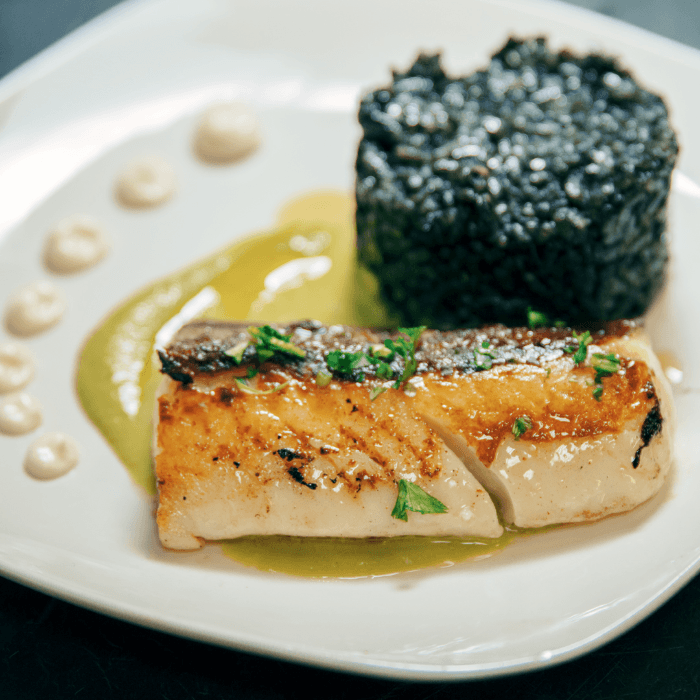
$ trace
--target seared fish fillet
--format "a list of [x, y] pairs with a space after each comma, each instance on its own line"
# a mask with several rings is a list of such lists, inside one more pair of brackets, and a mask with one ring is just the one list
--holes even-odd
[[[160, 353], [165, 378], [159, 390], [154, 450], [159, 497], [157, 520], [162, 544], [171, 549], [194, 549], [211, 540], [258, 534], [352, 537], [419, 535], [498, 537], [502, 531], [490, 492], [506, 522], [522, 527], [591, 520], [629, 510], [650, 498], [661, 486], [671, 463], [673, 408], [664, 377], [638, 322], [612, 322], [592, 331], [590, 346], [570, 329], [510, 329], [498, 326], [477, 330], [422, 333], [415, 347], [415, 374], [401, 383], [408, 359], [395, 353], [382, 371], [368, 359], [398, 334], [305, 322], [276, 327], [297, 349], [296, 355], [281, 353], [261, 363], [244, 324], [199, 321], [182, 328], [172, 345]], [[447, 507], [443, 513], [408, 513], [406, 521], [391, 516], [401, 480], [415, 484]], [[328, 357], [335, 350], [365, 361], [335, 369], [331, 380]]]

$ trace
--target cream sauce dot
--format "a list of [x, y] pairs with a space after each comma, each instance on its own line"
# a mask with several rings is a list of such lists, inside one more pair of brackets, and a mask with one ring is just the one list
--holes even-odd
[[23, 346], [17, 343], [5, 343], [0, 346], [0, 394], [10, 392], [17, 391], [25, 387], [34, 378], [34, 359], [30, 351]]
[[24, 469], [31, 476], [37, 479], [47, 480], [57, 478], [67, 473], [75, 467], [79, 460], [79, 451], [77, 443], [73, 438], [60, 432], [51, 432], [43, 435], [31, 444], [27, 451], [24, 461]]
[[44, 261], [47, 268], [54, 272], [62, 274], [69, 274], [86, 269], [94, 265], [104, 257], [108, 251], [109, 246], [101, 225], [96, 219], [87, 215], [78, 214], [67, 218], [60, 221], [47, 237], [44, 249]]
[[245, 104], [234, 102], [225, 104], [214, 105], [204, 112], [197, 128], [194, 139], [194, 149], [197, 156], [205, 162], [222, 164], [234, 162], [251, 154], [261, 143], [260, 125], [255, 113]]
[[175, 175], [173, 169], [162, 157], [152, 156], [131, 163], [119, 176], [116, 183], [115, 193], [120, 204], [130, 208], [146, 208], [158, 206], [170, 199], [175, 190]]
[[65, 313], [66, 303], [63, 293], [52, 282], [45, 280], [41, 280], [22, 287], [13, 294], [8, 301], [5, 311], [5, 324], [8, 331], [19, 336], [31, 336], [46, 330], [55, 325]]
[[20, 435], [28, 433], [36, 429], [41, 424], [42, 416], [41, 407], [38, 400], [26, 393], [22, 392], [9, 395], [0, 401], [0, 432], [9, 435]]

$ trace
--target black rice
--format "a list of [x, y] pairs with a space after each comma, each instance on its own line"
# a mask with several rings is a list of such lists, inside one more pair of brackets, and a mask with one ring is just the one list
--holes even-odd
[[612, 57], [551, 52], [543, 39], [509, 40], [484, 69], [461, 79], [446, 76], [438, 55], [421, 55], [406, 73], [394, 73], [392, 84], [368, 94], [361, 102], [359, 118], [364, 131], [357, 158], [357, 220], [359, 260], [377, 275], [385, 301], [404, 324], [448, 328], [496, 322], [522, 325], [530, 307], [571, 323], [634, 317], [644, 313], [663, 283], [668, 256], [665, 231], [667, 198], [678, 147], [662, 98], [642, 88]]

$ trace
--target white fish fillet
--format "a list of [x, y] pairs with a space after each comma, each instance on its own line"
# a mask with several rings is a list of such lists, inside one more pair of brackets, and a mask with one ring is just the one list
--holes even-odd
[[[154, 454], [159, 491], [158, 524], [162, 544], [170, 549], [195, 549], [205, 541], [255, 534], [350, 537], [431, 535], [491, 538], [502, 533], [492, 495], [504, 521], [522, 527], [591, 520], [632, 509], [658, 492], [672, 461], [673, 408], [668, 387], [640, 327], [632, 322], [610, 324], [596, 333], [589, 352], [616, 353], [621, 369], [602, 380], [602, 395], [595, 399], [595, 370], [584, 362], [576, 367], [568, 348], [577, 345], [569, 330], [488, 329], [442, 333], [428, 331], [420, 338], [415, 396], [391, 387], [371, 401], [370, 391], [382, 383], [367, 367], [363, 382], [337, 376], [328, 386], [318, 386], [314, 378], [331, 348], [353, 352], [389, 337], [387, 333], [308, 323], [282, 328], [307, 355], [303, 362], [266, 362], [249, 385], [262, 391], [285, 384], [284, 388], [262, 396], [243, 392], [237, 382], [251, 362], [236, 366], [225, 353], [248, 336], [241, 325], [201, 322], [185, 327], [163, 356], [165, 377], [160, 391]], [[447, 514], [409, 513], [406, 523], [391, 516], [401, 478], [416, 484], [447, 506]], [[513, 432], [514, 420], [526, 415], [532, 426], [517, 438]]]

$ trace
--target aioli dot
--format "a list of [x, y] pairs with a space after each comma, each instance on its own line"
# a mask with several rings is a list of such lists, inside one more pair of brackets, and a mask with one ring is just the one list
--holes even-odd
[[6, 396], [0, 403], [0, 432], [9, 435], [20, 435], [28, 433], [36, 429], [41, 424], [42, 416], [41, 407], [38, 400], [26, 393], [22, 392]]
[[162, 204], [172, 197], [175, 190], [175, 177], [173, 169], [164, 159], [158, 156], [151, 156], [131, 163], [118, 177], [115, 188], [115, 192], [118, 202], [128, 208], [150, 208]]
[[62, 317], [66, 309], [66, 302], [63, 294], [51, 281], [41, 280], [25, 286], [16, 291], [10, 298], [5, 309], [5, 325], [8, 331], [19, 336], [32, 336], [48, 329], [55, 325]]
[[230, 163], [243, 159], [257, 149], [261, 142], [261, 137], [259, 121], [253, 111], [245, 104], [233, 102], [225, 104], [214, 105], [205, 111], [198, 125], [194, 139], [194, 149], [197, 156], [205, 162], [219, 164]]
[[5, 343], [0, 346], [0, 394], [17, 391], [25, 387], [34, 378], [34, 360], [30, 351], [23, 346], [17, 343]]
[[54, 272], [61, 274], [68, 274], [84, 270], [94, 265], [102, 259], [108, 251], [109, 246], [100, 223], [91, 216], [79, 214], [64, 219], [48, 234], [44, 249], [44, 262], [47, 268]]
[[27, 473], [34, 478], [44, 480], [54, 479], [64, 475], [74, 468], [79, 460], [79, 452], [77, 443], [73, 438], [60, 432], [51, 432], [42, 436], [32, 443], [28, 449], [24, 461], [24, 468]]

